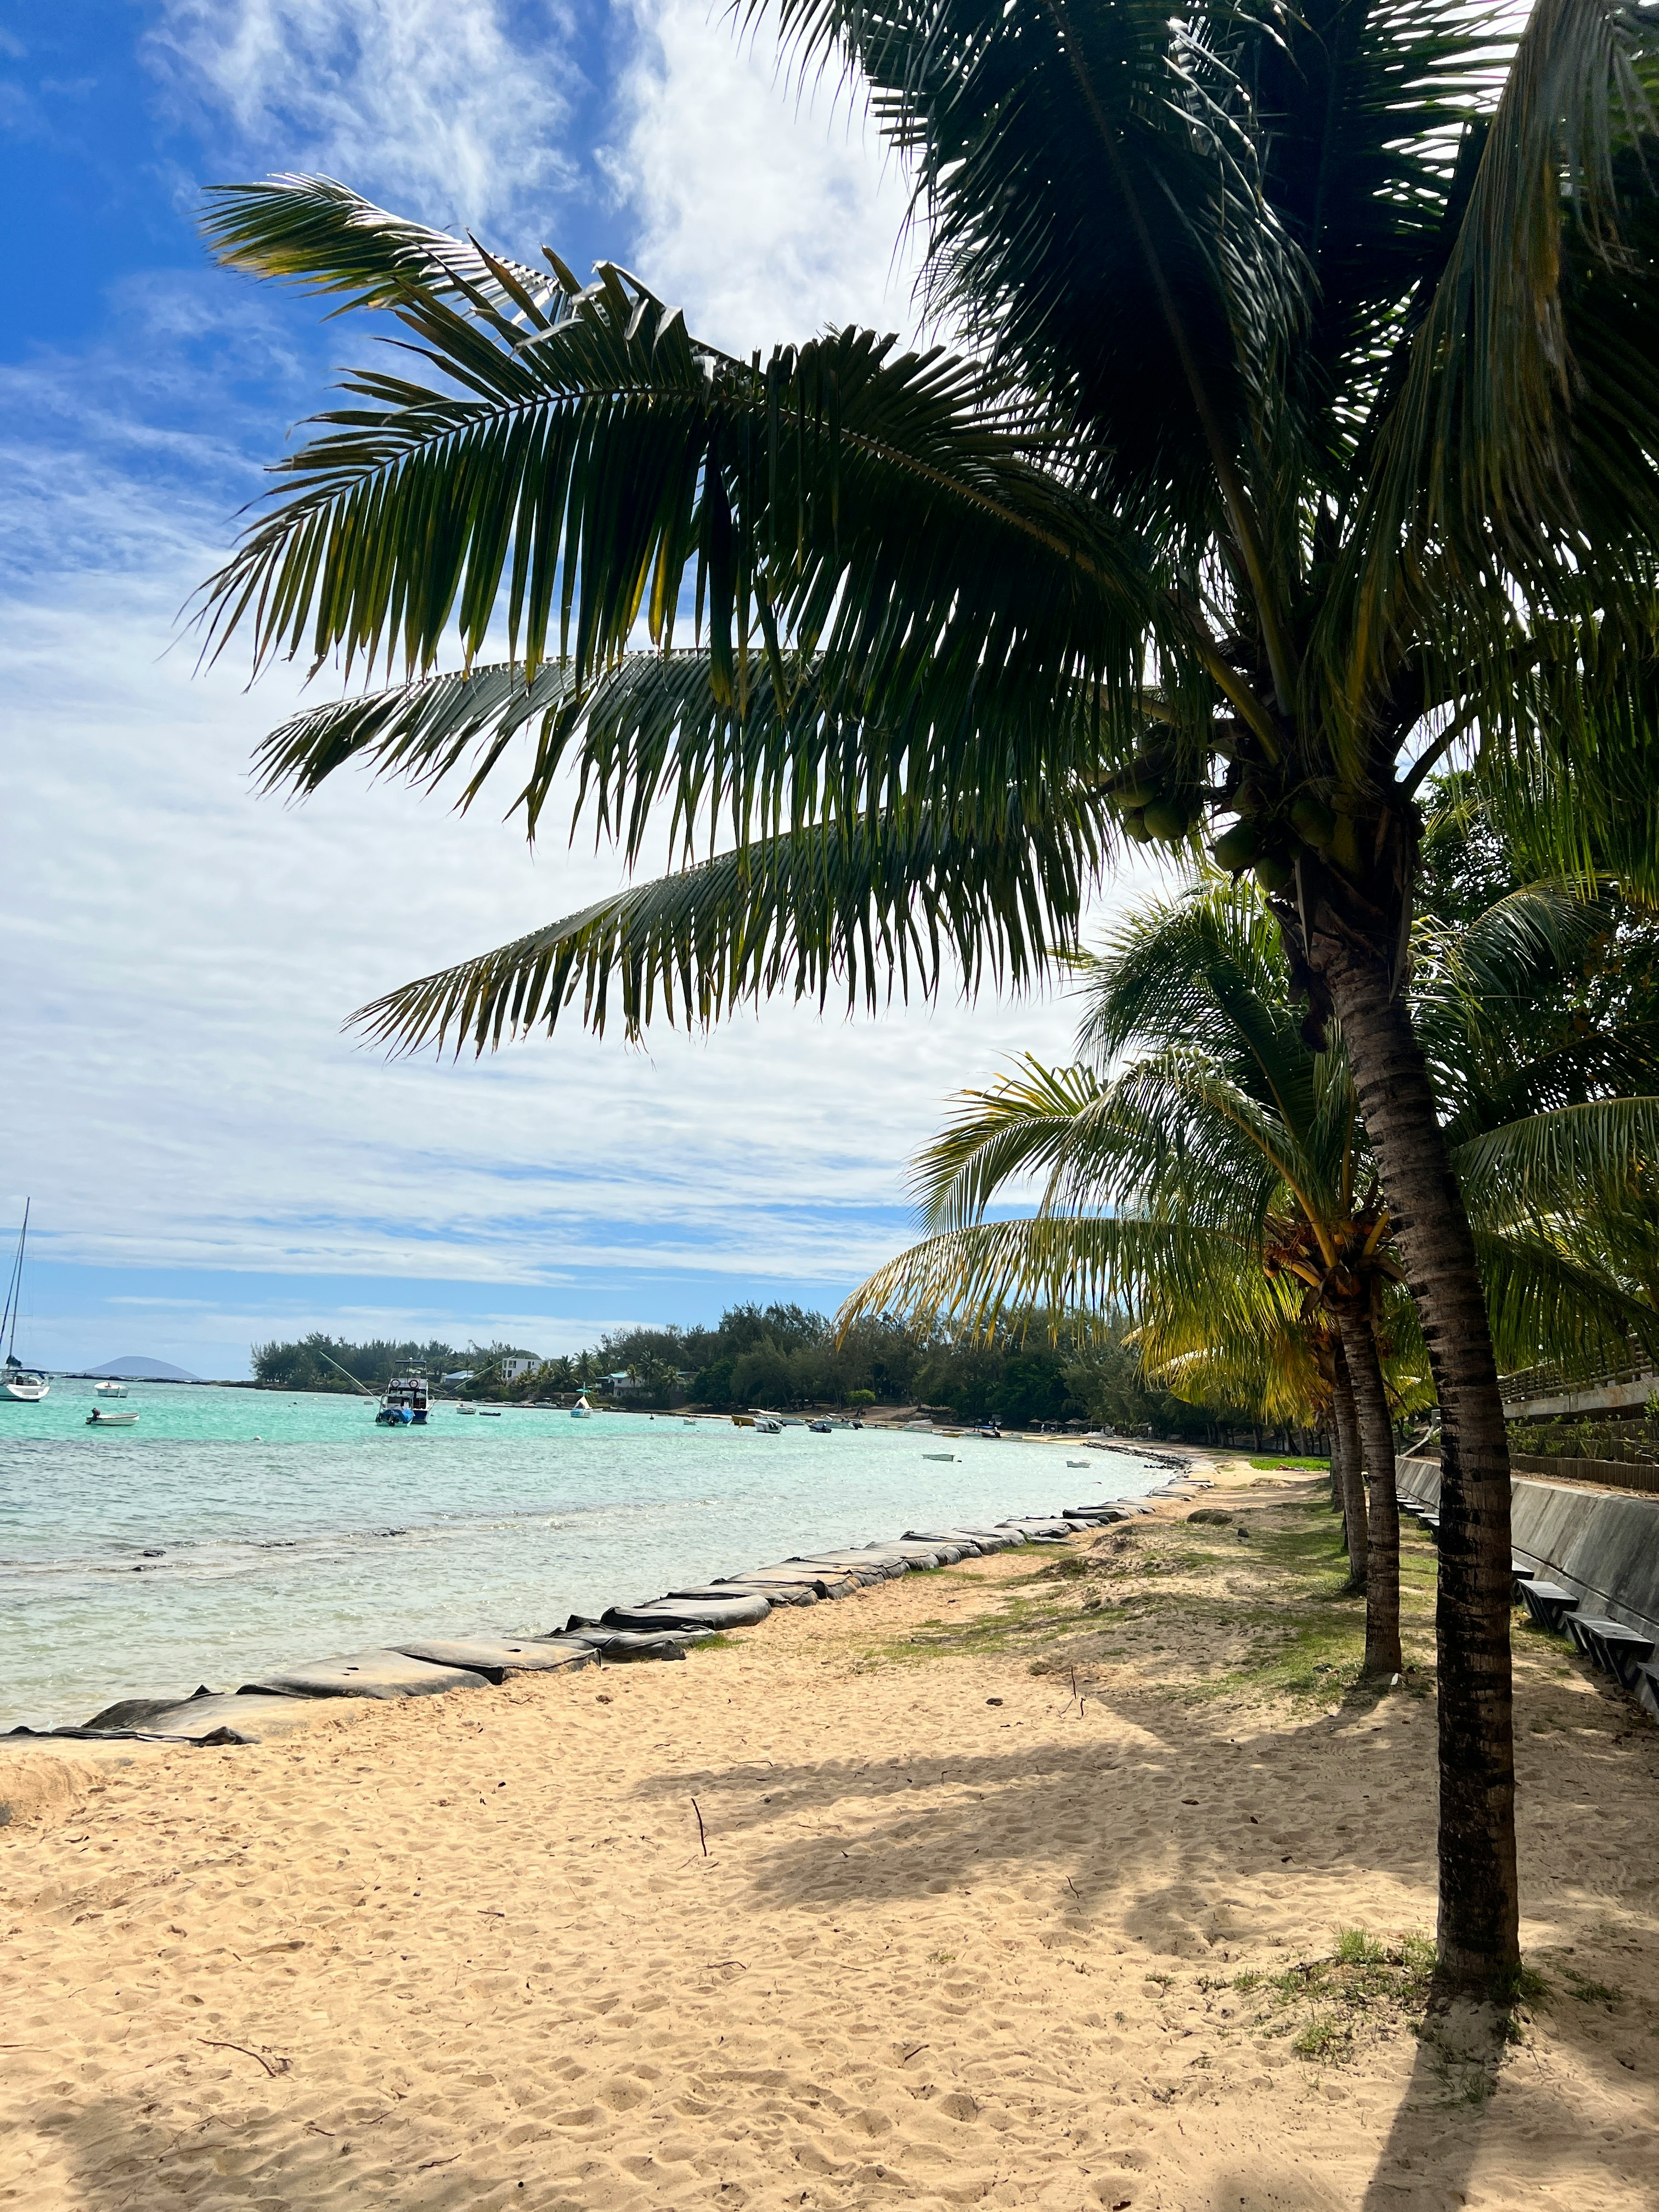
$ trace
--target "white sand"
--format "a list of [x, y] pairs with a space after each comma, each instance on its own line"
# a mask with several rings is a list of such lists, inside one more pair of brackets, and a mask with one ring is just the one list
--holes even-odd
[[[1547, 1647], [1522, 1654], [1520, 1713], [1527, 1948], [1553, 1986], [1494, 2069], [1457, 2056], [1480, 2026], [1455, 2019], [1422, 2042], [1386, 2007], [1330, 2060], [1292, 2054], [1310, 2008], [1235, 1990], [1232, 1977], [1330, 1954], [1338, 1926], [1391, 1938], [1432, 1926], [1432, 1715], [1405, 1695], [1341, 1715], [1176, 1698], [1156, 1680], [1177, 1654], [1085, 1670], [1085, 1705], [1011, 1656], [902, 1657], [916, 1625], [982, 1607], [1033, 1562], [1018, 1553], [799, 1612], [683, 1665], [619, 1668], [346, 1712], [284, 1743], [58, 1769], [58, 1797], [0, 1836], [0, 2197], [38, 2212], [221, 2205], [599, 2208], [930, 2205], [1176, 2208], [1512, 2206], [1563, 2212], [1658, 2205], [1659, 1733]], [[1615, 2001], [1572, 1997], [1567, 1971], [1622, 1990]]]

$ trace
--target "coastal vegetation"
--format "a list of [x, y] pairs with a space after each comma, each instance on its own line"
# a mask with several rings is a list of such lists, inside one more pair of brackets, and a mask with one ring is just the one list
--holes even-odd
[[557, 790], [617, 837], [629, 867], [665, 831], [678, 870], [387, 994], [362, 1017], [388, 1043], [495, 1042], [558, 1018], [708, 1020], [756, 996], [1024, 983], [1076, 942], [1090, 892], [1122, 842], [1211, 846], [1267, 897], [1312, 1048], [1343, 1048], [1443, 1416], [1438, 1644], [1441, 1976], [1487, 1987], [1519, 1970], [1509, 1615], [1509, 1465], [1486, 1290], [1429, 1057], [1403, 985], [1421, 867], [1425, 780], [1452, 756], [1569, 871], [1613, 851], [1628, 887], [1656, 887], [1654, 565], [1659, 545], [1659, 140], [1650, 105], [1659, 26], [1616, 0], [1543, 0], [1513, 26], [1443, 1], [1291, 10], [1037, 0], [778, 0], [783, 32], [801, 59], [856, 73], [915, 180], [930, 309], [954, 346], [917, 354], [854, 329], [738, 357], [701, 342], [647, 287], [610, 264], [585, 288], [550, 248], [538, 268], [393, 218], [329, 179], [283, 178], [216, 194], [208, 230], [222, 260], [399, 319], [399, 368], [356, 373], [206, 593], [211, 638], [394, 678], [301, 714], [266, 743], [268, 782], [307, 791], [349, 761], [475, 794], [509, 757], [531, 829]]
[[504, 1372], [502, 1358], [526, 1357], [520, 1346], [375, 1342], [358, 1345], [315, 1331], [301, 1339], [252, 1347], [254, 1379], [265, 1388], [311, 1390], [383, 1389], [393, 1372], [415, 1365], [466, 1398], [522, 1403], [580, 1393], [643, 1411], [689, 1404], [703, 1409], [925, 1407], [958, 1419], [1027, 1427], [1050, 1421], [1113, 1428], [1129, 1434], [1230, 1446], [1296, 1442], [1299, 1425], [1224, 1399], [1172, 1391], [1146, 1379], [1142, 1358], [1121, 1324], [1050, 1325], [1047, 1316], [1016, 1315], [992, 1331], [943, 1323], [921, 1328], [890, 1315], [875, 1315], [848, 1326], [795, 1304], [730, 1307], [713, 1327], [635, 1327], [610, 1331], [582, 1352], [535, 1360], [520, 1373]]
[[[1171, 1390], [1200, 1395], [1223, 1385], [1263, 1412], [1330, 1425], [1354, 1584], [1367, 1589], [1367, 1668], [1386, 1676], [1400, 1668], [1394, 1425], [1433, 1402], [1431, 1376], [1340, 1033], [1316, 1053], [1304, 1034], [1273, 916], [1259, 890], [1210, 874], [1131, 910], [1102, 949], [1077, 961], [1085, 1006], [1075, 1066], [1053, 1068], [1028, 1059], [988, 1089], [961, 1093], [952, 1121], [916, 1158], [912, 1181], [930, 1237], [878, 1271], [844, 1310], [995, 1326], [1007, 1314], [1130, 1311], [1145, 1370]], [[1428, 828], [1449, 911], [1419, 913], [1410, 989], [1452, 1137], [1452, 1160], [1475, 1235], [1493, 1342], [1504, 1367], [1593, 1375], [1631, 1356], [1659, 1358], [1659, 1316], [1645, 1291], [1659, 1264], [1659, 1224], [1632, 1215], [1617, 1264], [1595, 1219], [1630, 1207], [1659, 1121], [1659, 1057], [1651, 963], [1623, 957], [1656, 934], [1650, 917], [1623, 915], [1612, 890], [1523, 881], [1503, 839], [1473, 835], [1486, 820], [1477, 794], [1449, 783]], [[1046, 1178], [1038, 1212], [1010, 1219], [986, 1217], [1036, 1175]], [[1464, 896], [1477, 842], [1485, 908]]]
[[499, 1346], [483, 1354], [476, 1346], [466, 1354], [441, 1341], [373, 1340], [362, 1345], [313, 1330], [299, 1340], [270, 1341], [252, 1346], [250, 1356], [254, 1380], [263, 1386], [292, 1390], [354, 1392], [354, 1384], [377, 1393], [385, 1389], [393, 1375], [414, 1368], [434, 1378], [462, 1367], [478, 1367], [513, 1349]]

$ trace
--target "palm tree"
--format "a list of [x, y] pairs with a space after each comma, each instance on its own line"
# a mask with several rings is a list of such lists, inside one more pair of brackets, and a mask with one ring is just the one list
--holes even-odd
[[[1146, 903], [1123, 923], [1104, 952], [1082, 961], [1087, 1009], [1078, 1042], [1093, 1065], [1053, 1072], [1031, 1060], [988, 1092], [968, 1091], [950, 1127], [919, 1157], [915, 1185], [934, 1239], [880, 1271], [849, 1300], [848, 1315], [909, 1307], [923, 1318], [968, 1303], [978, 1321], [1008, 1307], [1062, 1310], [1077, 1288], [1069, 1230], [1086, 1224], [1085, 1256], [1101, 1302], [1133, 1306], [1146, 1363], [1157, 1371], [1241, 1345], [1279, 1379], [1303, 1365], [1302, 1390], [1321, 1382], [1335, 1405], [1351, 1564], [1367, 1589], [1366, 1672], [1388, 1675], [1401, 1668], [1393, 1413], [1379, 1342], [1389, 1290], [1402, 1280], [1343, 1053], [1312, 1051], [1291, 1003], [1275, 921], [1258, 896], [1212, 883], [1193, 893]], [[1013, 1180], [1047, 1170], [1042, 1212], [1030, 1224], [961, 1234]], [[1109, 1279], [1099, 1279], [1101, 1231], [1109, 1236]], [[1133, 1044], [1146, 1049], [1114, 1073], [1111, 1065]], [[1356, 1487], [1362, 1462], [1370, 1497]]]
[[[1366, 1673], [1391, 1674], [1401, 1666], [1393, 1422], [1399, 1409], [1425, 1402], [1426, 1354], [1407, 1299], [1340, 1039], [1316, 1055], [1301, 1034], [1271, 913], [1259, 894], [1210, 880], [1133, 911], [1101, 953], [1079, 960], [1088, 1008], [1078, 1037], [1085, 1064], [1055, 1071], [1030, 1059], [988, 1091], [965, 1091], [948, 1129], [919, 1156], [914, 1182], [931, 1237], [880, 1269], [847, 1301], [844, 1320], [897, 1311], [930, 1325], [943, 1313], [981, 1328], [1015, 1313], [1132, 1307], [1147, 1370], [1192, 1393], [1220, 1383], [1279, 1413], [1317, 1397], [1328, 1402], [1352, 1577], [1367, 1586]], [[1659, 1097], [1594, 1097], [1613, 1073], [1659, 1079], [1639, 1002], [1623, 1024], [1566, 1041], [1527, 1034], [1529, 1012], [1589, 963], [1605, 931], [1602, 903], [1549, 884], [1520, 887], [1457, 928], [1421, 922], [1423, 1016], [1455, 1143], [1452, 1156], [1473, 1222], [1495, 1343], [1511, 1368], [1546, 1360], [1588, 1374], [1636, 1339], [1659, 1346], [1659, 1316], [1631, 1272], [1607, 1263], [1586, 1223], [1638, 1217], [1624, 1179], [1659, 1151]], [[1048, 1177], [1036, 1216], [987, 1224], [987, 1207], [1036, 1170]]]
[[[881, 127], [914, 167], [933, 307], [960, 349], [912, 354], [854, 330], [738, 358], [702, 343], [644, 286], [608, 264], [586, 290], [552, 252], [535, 269], [398, 221], [325, 179], [278, 179], [219, 194], [208, 228], [224, 261], [397, 314], [414, 349], [402, 373], [358, 373], [206, 595], [216, 641], [245, 627], [255, 652], [403, 672], [389, 690], [302, 714], [268, 741], [267, 775], [306, 790], [352, 757], [474, 794], [519, 737], [530, 753], [520, 793], [532, 827], [564, 769], [631, 864], [659, 818], [689, 866], [376, 1002], [368, 1030], [402, 1045], [448, 1034], [485, 1045], [580, 1000], [596, 1026], [617, 981], [625, 1019], [705, 1018], [759, 993], [935, 986], [945, 969], [1018, 984], [1069, 937], [1116, 834], [1179, 839], [1237, 813], [1218, 848], [1270, 887], [1315, 1038], [1339, 1015], [1397, 1243], [1431, 1348], [1444, 1423], [1440, 1595], [1441, 1967], [1454, 1980], [1489, 1983], [1518, 1957], [1509, 1652], [1508, 1455], [1476, 1255], [1401, 983], [1426, 773], [1461, 744], [1515, 807], [1542, 809], [1570, 783], [1572, 830], [1600, 812], [1652, 872], [1651, 577], [1659, 520], [1655, 185], [1644, 88], [1655, 26], [1624, 0], [1543, 0], [1514, 35], [1452, 0], [1316, 0], [1308, 9], [1082, 0], [777, 0], [798, 54], [862, 74]], [[477, 665], [498, 629], [508, 658]]]

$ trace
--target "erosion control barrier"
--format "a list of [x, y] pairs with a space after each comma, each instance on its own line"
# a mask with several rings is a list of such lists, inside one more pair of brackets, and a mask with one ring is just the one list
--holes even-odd
[[563, 1628], [537, 1636], [412, 1638], [394, 1648], [370, 1649], [270, 1670], [229, 1693], [201, 1687], [191, 1697], [134, 1697], [106, 1707], [82, 1728], [11, 1730], [12, 1737], [155, 1742], [202, 1747], [257, 1742], [304, 1725], [326, 1699], [393, 1700], [500, 1685], [514, 1675], [602, 1664], [684, 1660], [687, 1647], [728, 1630], [760, 1625], [775, 1607], [838, 1600], [885, 1580], [1015, 1547], [1063, 1542], [1079, 1530], [1152, 1509], [1138, 1500], [1111, 1500], [1048, 1516], [1018, 1516], [987, 1528], [908, 1531], [900, 1538], [809, 1554], [635, 1603], [612, 1606], [598, 1620], [573, 1613]]

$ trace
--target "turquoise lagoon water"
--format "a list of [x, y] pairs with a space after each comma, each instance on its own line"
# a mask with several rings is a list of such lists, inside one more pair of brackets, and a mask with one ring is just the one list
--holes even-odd
[[0, 1726], [77, 1723], [117, 1697], [235, 1686], [266, 1667], [422, 1636], [530, 1632], [805, 1551], [894, 1536], [905, 1530], [1038, 1512], [1155, 1487], [1165, 1471], [1121, 1453], [1070, 1453], [1088, 1467], [1068, 1470], [1065, 1446], [870, 1431], [762, 1436], [721, 1421], [509, 1410], [492, 1419], [438, 1406], [427, 1429], [377, 1430], [368, 1400], [133, 1383], [125, 1406], [142, 1417], [133, 1430], [88, 1431], [92, 1384], [58, 1381], [40, 1406], [0, 1406]]

